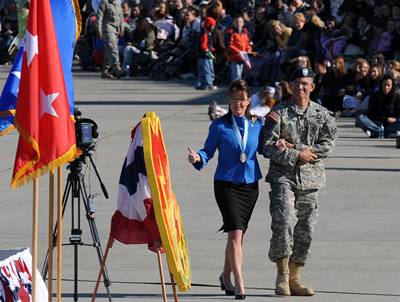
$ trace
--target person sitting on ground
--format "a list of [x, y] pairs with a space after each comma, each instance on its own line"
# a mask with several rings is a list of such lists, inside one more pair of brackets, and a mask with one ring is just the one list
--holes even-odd
[[293, 0], [289, 3], [294, 7], [295, 11], [293, 12], [298, 13], [303, 13], [310, 9], [310, 5], [305, 1], [301, 0]]
[[276, 89], [272, 86], [266, 85], [265, 87], [261, 89], [258, 93], [254, 94], [250, 97], [250, 114], [259, 118], [263, 121], [265, 121], [265, 119], [268, 114], [277, 102], [275, 98]]
[[291, 99], [293, 93], [289, 83], [289, 82], [284, 80], [279, 83], [279, 88], [277, 94], [278, 99], [279, 97], [279, 103], [282, 102], [286, 101], [290, 99]]
[[368, 137], [378, 137], [384, 134], [384, 137], [393, 137], [400, 128], [400, 93], [392, 76], [388, 74], [383, 76], [378, 90], [376, 91], [370, 96], [367, 116], [360, 114], [356, 120], [356, 125], [363, 129]]
[[377, 90], [379, 89], [379, 84], [381, 79], [383, 75], [383, 67], [380, 65], [376, 64], [371, 66], [369, 76], [370, 80], [369, 81], [369, 85], [367, 94], [372, 93]]
[[305, 26], [306, 24], [306, 18], [304, 14], [299, 12], [294, 14], [293, 19], [293, 29], [292, 33], [288, 42], [288, 47], [293, 48], [295, 48], [303, 50], [308, 50], [308, 33]]
[[168, 41], [175, 41], [179, 38], [180, 30], [178, 26], [176, 26], [174, 19], [169, 13], [169, 8], [165, 3], [161, 2], [158, 7], [156, 7], [153, 13], [153, 23], [157, 30], [157, 39], [159, 44], [163, 44]]
[[371, 62], [371, 65], [382, 65], [380, 66], [385, 67], [386, 61], [384, 55], [382, 53], [378, 53], [378, 54], [373, 55], [370, 62]]
[[285, 26], [284, 24], [277, 20], [272, 20], [267, 25], [269, 30], [268, 30], [270, 38], [275, 45], [269, 48], [274, 51], [277, 50], [285, 49], [287, 46], [290, 37], [292, 33], [292, 28]]
[[125, 75], [130, 76], [131, 74], [132, 67], [131, 65], [135, 63], [147, 63], [154, 57], [153, 50], [155, 46], [156, 39], [154, 30], [152, 26], [145, 18], [141, 17], [136, 20], [136, 29], [130, 34], [128, 39], [128, 43], [124, 50], [124, 57], [123, 61], [122, 70]]
[[200, 33], [201, 29], [201, 22], [200, 18], [196, 16], [196, 10], [192, 7], [188, 7], [186, 10], [184, 17], [185, 23], [182, 30], [182, 40], [186, 40], [186, 41], [190, 40], [193, 35], [197, 35]]
[[208, 109], [208, 113], [210, 121], [214, 121], [216, 119], [220, 118], [229, 112], [228, 111], [228, 110], [218, 105], [218, 103], [214, 100], [212, 100], [209, 105]]
[[329, 84], [328, 82], [329, 78], [328, 72], [328, 68], [330, 65], [328, 61], [327, 61], [325, 57], [321, 57], [317, 58], [314, 65], [314, 69], [316, 73], [316, 75], [314, 81], [315, 85], [316, 85], [315, 89], [311, 92], [310, 96], [311, 100], [325, 107], [326, 107], [325, 101], [325, 97], [327, 94], [327, 88]]
[[364, 55], [368, 54], [369, 45], [371, 41], [373, 34], [372, 28], [368, 21], [368, 17], [363, 15], [362, 15], [358, 17], [357, 24], [357, 28], [355, 32], [354, 39], [358, 41], [358, 44], [362, 50]]
[[386, 69], [387, 73], [388, 73], [392, 74], [398, 86], [400, 85], [399, 79], [400, 81], [400, 61], [392, 60], [388, 60], [390, 61], [387, 61], [385, 69]]
[[264, 47], [268, 39], [268, 23], [265, 17], [266, 11], [265, 7], [261, 6], [257, 6], [255, 10], [254, 21], [254, 30], [255, 32], [253, 37], [253, 41], [255, 45], [255, 49], [257, 47]]
[[347, 84], [347, 73], [344, 58], [343, 56], [338, 56], [333, 59], [332, 66], [328, 71], [327, 80], [327, 87], [324, 102], [324, 106], [330, 111], [336, 114], [336, 116], [340, 116], [341, 112], [343, 108], [343, 98], [345, 94], [345, 88]]
[[368, 76], [370, 67], [368, 61], [362, 58], [357, 58], [351, 67], [348, 76], [348, 81], [349, 85], [345, 86], [346, 94], [343, 99], [343, 108], [342, 115], [347, 116], [353, 116], [356, 108], [360, 105], [362, 101], [368, 94], [369, 80], [370, 80]]

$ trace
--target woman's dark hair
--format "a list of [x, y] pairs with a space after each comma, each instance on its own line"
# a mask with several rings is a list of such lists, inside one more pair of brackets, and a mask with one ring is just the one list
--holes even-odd
[[385, 58], [383, 54], [382, 53], [378, 53], [378, 54], [373, 55], [371, 59], [371, 63], [374, 60], [376, 60], [376, 64], [378, 64], [382, 66], [382, 68], [385, 64]]
[[[233, 93], [238, 91], [242, 91], [246, 93], [248, 98], [250, 98], [250, 88], [245, 80], [239, 79], [234, 81], [230, 84], [229, 91], [229, 100], [232, 95]], [[232, 124], [232, 112], [230, 106], [230, 101], [228, 101], [229, 108], [228, 113], [223, 117], [226, 117], [227, 121]], [[245, 116], [249, 118], [251, 117], [250, 112], [250, 102], [247, 108], [246, 107]]]
[[153, 30], [152, 26], [145, 17], [140, 17], [136, 20], [136, 24], [140, 24], [141, 28], [142, 26], [142, 30], [143, 30], [147, 33], [151, 31], [152, 30]]
[[379, 91], [382, 96], [384, 95], [382, 90], [382, 86], [385, 81], [390, 80], [392, 81], [392, 88], [388, 95], [385, 96], [392, 100], [393, 100], [394, 97], [397, 92], [396, 93], [397, 88], [396, 86], [396, 82], [394, 78], [391, 74], [385, 74], [381, 79], [379, 83]]
[[239, 80], [235, 80], [230, 84], [229, 93], [229, 97], [235, 91], [244, 91], [246, 92], [248, 97], [250, 97], [250, 89], [246, 81], [241, 79], [237, 79]]
[[396, 81], [393, 76], [389, 73], [386, 73], [381, 79], [379, 82], [379, 90], [382, 91], [382, 86], [384, 81], [391, 80], [393, 85], [392, 90], [389, 92], [392, 93], [396, 88]]

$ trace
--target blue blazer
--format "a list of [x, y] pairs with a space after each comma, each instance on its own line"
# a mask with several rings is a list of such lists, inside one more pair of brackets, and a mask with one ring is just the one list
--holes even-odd
[[245, 151], [248, 160], [243, 164], [240, 160], [241, 150], [234, 131], [231, 118], [235, 118], [240, 131], [243, 137], [244, 127], [244, 119], [247, 117], [239, 117], [227, 115], [212, 122], [210, 126], [208, 135], [203, 148], [198, 153], [201, 158], [201, 162], [194, 163], [194, 167], [199, 170], [204, 168], [212, 157], [218, 148], [218, 163], [214, 179], [230, 182], [241, 183], [253, 183], [257, 181], [262, 177], [256, 154], [257, 150], [260, 154], [262, 150], [261, 141], [262, 121], [258, 119], [254, 121], [249, 120], [249, 127], [248, 140]]

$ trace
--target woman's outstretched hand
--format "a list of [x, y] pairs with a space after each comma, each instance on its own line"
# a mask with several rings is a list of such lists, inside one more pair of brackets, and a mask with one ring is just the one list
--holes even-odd
[[193, 164], [197, 162], [200, 162], [201, 160], [199, 154], [197, 153], [189, 147], [188, 148], [188, 159], [189, 163]]

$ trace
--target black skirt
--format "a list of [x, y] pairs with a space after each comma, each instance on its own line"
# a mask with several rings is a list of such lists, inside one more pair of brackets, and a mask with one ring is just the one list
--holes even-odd
[[219, 229], [225, 232], [236, 230], [241, 230], [246, 231], [250, 219], [259, 194], [258, 182], [252, 183], [250, 184], [226, 182], [227, 181], [214, 180], [214, 192], [217, 203], [223, 219], [223, 226]]

